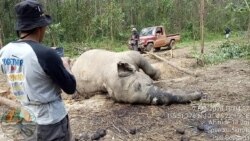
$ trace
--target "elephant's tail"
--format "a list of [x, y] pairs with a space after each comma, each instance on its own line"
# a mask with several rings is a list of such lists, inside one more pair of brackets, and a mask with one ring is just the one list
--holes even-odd
[[148, 93], [150, 96], [150, 98], [151, 104], [155, 104], [160, 105], [164, 104], [168, 105], [174, 103], [188, 103], [194, 100], [200, 100], [202, 96], [202, 92], [196, 92], [187, 94], [182, 91], [179, 90], [171, 91], [168, 90], [168, 91], [161, 89], [158, 87], [154, 86], [149, 89]]

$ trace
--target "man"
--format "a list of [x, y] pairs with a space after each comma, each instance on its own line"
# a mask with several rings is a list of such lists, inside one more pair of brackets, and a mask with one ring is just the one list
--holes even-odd
[[231, 29], [227, 27], [225, 30], [225, 35], [226, 39], [228, 39], [230, 35], [231, 30], [229, 30]]
[[136, 28], [134, 26], [132, 29], [132, 34], [130, 39], [131, 45], [133, 50], [138, 51], [139, 37], [139, 35]]
[[46, 28], [52, 21], [51, 17], [43, 13], [42, 5], [36, 1], [32, 0], [27, 0], [19, 3], [15, 6], [15, 10], [17, 18], [16, 30], [20, 39], [17, 41], [12, 42], [8, 44], [0, 50], [0, 65], [3, 72], [7, 76], [12, 92], [21, 103], [30, 113], [34, 114], [37, 127], [35, 134], [29, 140], [48, 141], [56, 140], [65, 141], [70, 141], [69, 119], [61, 97], [61, 88], [65, 93], [72, 94], [76, 91], [76, 82], [74, 76], [70, 73], [69, 64], [58, 56], [54, 50], [46, 47], [40, 43], [42, 42]]

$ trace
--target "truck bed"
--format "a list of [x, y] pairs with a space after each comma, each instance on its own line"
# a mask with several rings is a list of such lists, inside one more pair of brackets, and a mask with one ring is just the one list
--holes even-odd
[[174, 39], [175, 41], [179, 41], [180, 39], [180, 34], [169, 34], [165, 36], [170, 39]]
[[170, 34], [166, 35], [167, 37], [176, 36], [180, 36], [180, 34]]

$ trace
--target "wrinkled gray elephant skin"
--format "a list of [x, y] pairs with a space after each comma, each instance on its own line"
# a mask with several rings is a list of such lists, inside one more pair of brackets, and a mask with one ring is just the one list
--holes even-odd
[[77, 59], [72, 67], [72, 71], [76, 78], [77, 84], [77, 90], [80, 95], [86, 98], [88, 98], [100, 92], [107, 92], [109, 96], [113, 99], [118, 102], [130, 103], [145, 104], [165, 104], [167, 105], [173, 103], [185, 103], [189, 102], [193, 100], [199, 100], [202, 94], [197, 92], [189, 94], [179, 91], [169, 91], [161, 89], [153, 85], [153, 80], [160, 78], [160, 71], [153, 68], [150, 64], [142, 55], [135, 51], [129, 51], [117, 53], [104, 50], [94, 49], [96, 50], [91, 50], [84, 53]]

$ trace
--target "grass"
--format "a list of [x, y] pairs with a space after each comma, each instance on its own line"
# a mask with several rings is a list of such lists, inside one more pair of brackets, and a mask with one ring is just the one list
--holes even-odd
[[87, 43], [76, 43], [78, 42], [70, 43], [62, 43], [61, 46], [64, 47], [65, 52], [65, 56], [74, 57], [78, 56], [82, 53], [87, 50], [94, 49], [100, 49], [111, 50], [116, 52], [120, 52], [123, 51], [128, 50], [127, 44], [116, 41], [104, 40], [102, 41], [91, 41]]
[[231, 40], [227, 40], [218, 46], [218, 47], [211, 49], [211, 51], [204, 54], [201, 54], [196, 51], [195, 51], [192, 53], [194, 58], [195, 58], [199, 61], [197, 62], [201, 62], [201, 65], [217, 64], [225, 61], [231, 59], [243, 58], [250, 59], [250, 46], [248, 43], [242, 42], [237, 41], [237, 42]]
[[[184, 39], [180, 39], [182, 40], [178, 43], [177, 43], [175, 48], [193, 47], [199, 47], [200, 45], [201, 40], [200, 42], [200, 40], [196, 40], [188, 38]], [[206, 33], [205, 37], [204, 35], [205, 41], [205, 43], [215, 42], [225, 40], [224, 35], [216, 33]]]
[[[233, 58], [240, 58], [244, 57], [249, 58], [249, 50], [250, 46], [245, 43], [237, 44], [241, 42], [242, 42], [242, 32], [238, 32], [231, 35], [230, 40], [234, 40], [232, 41], [227, 41], [222, 34], [211, 33], [207, 33], [205, 37], [205, 53], [207, 54], [202, 55], [197, 51], [200, 47], [200, 41], [194, 40], [186, 40], [182, 39], [178, 44], [177, 42], [175, 48], [181, 48], [188, 47], [193, 48], [193, 50], [192, 55], [199, 60], [202, 60], [203, 63], [208, 64], [214, 64], [225, 61], [225, 60]], [[117, 52], [125, 51], [129, 49], [128, 48], [127, 41], [112, 41], [109, 39], [104, 39], [100, 40], [99, 38], [99, 40], [83, 42], [79, 43], [75, 42], [71, 43], [60, 43], [59, 45], [60, 47], [64, 47], [65, 52], [65, 56], [74, 57], [78, 56], [85, 51], [91, 49], [100, 49], [111, 50]]]
[[197, 59], [197, 61], [201, 66], [212, 64], [217, 64], [225, 61], [230, 59], [243, 58], [250, 59], [250, 43], [247, 38], [246, 40], [246, 33], [244, 32], [236, 32], [232, 33], [229, 39], [230, 40], [226, 40], [224, 35], [220, 34], [211, 33], [207, 33], [205, 36], [205, 53], [203, 54], [200, 53], [200, 46], [201, 42], [200, 41], [192, 40], [187, 40], [176, 45], [176, 48], [181, 48], [188, 47], [192, 48], [192, 56]]
[[[226, 41], [225, 36], [225, 35], [221, 33], [222, 34], [210, 32], [207, 32], [204, 36], [205, 45], [206, 43], [210, 44], [212, 42]], [[180, 42], [176, 44], [176, 48], [181, 48], [191, 46], [200, 46], [200, 42], [201, 42], [200, 40], [196, 40], [189, 38], [184, 38], [186, 39], [181, 38], [181, 41]], [[240, 39], [245, 36], [246, 36], [246, 32], [240, 31], [236, 31], [238, 32], [234, 32], [230, 35], [230, 39], [235, 40], [235, 39], [239, 39], [240, 37]], [[182, 35], [180, 36], [182, 37]]]
[[[80, 43], [75, 42], [71, 43], [59, 43], [59, 46], [64, 47], [66, 55], [73, 56], [77, 55], [77, 49], [83, 49], [85, 50], [86, 48], [90, 49], [94, 49], [94, 48], [110, 50], [118, 52], [128, 50], [128, 48], [127, 41], [125, 40], [120, 41], [116, 40], [112, 41], [111, 40], [107, 38], [102, 38], [104, 39], [99, 39]], [[184, 38], [186, 39], [181, 39], [181, 41], [177, 43], [176, 44], [176, 48], [180, 48], [185, 47], [196, 44], [198, 45], [200, 41], [191, 39], [189, 38]], [[207, 33], [206, 38], [207, 43], [209, 41], [223, 40], [223, 36], [216, 33]], [[183, 37], [186, 35], [180, 35]]]

